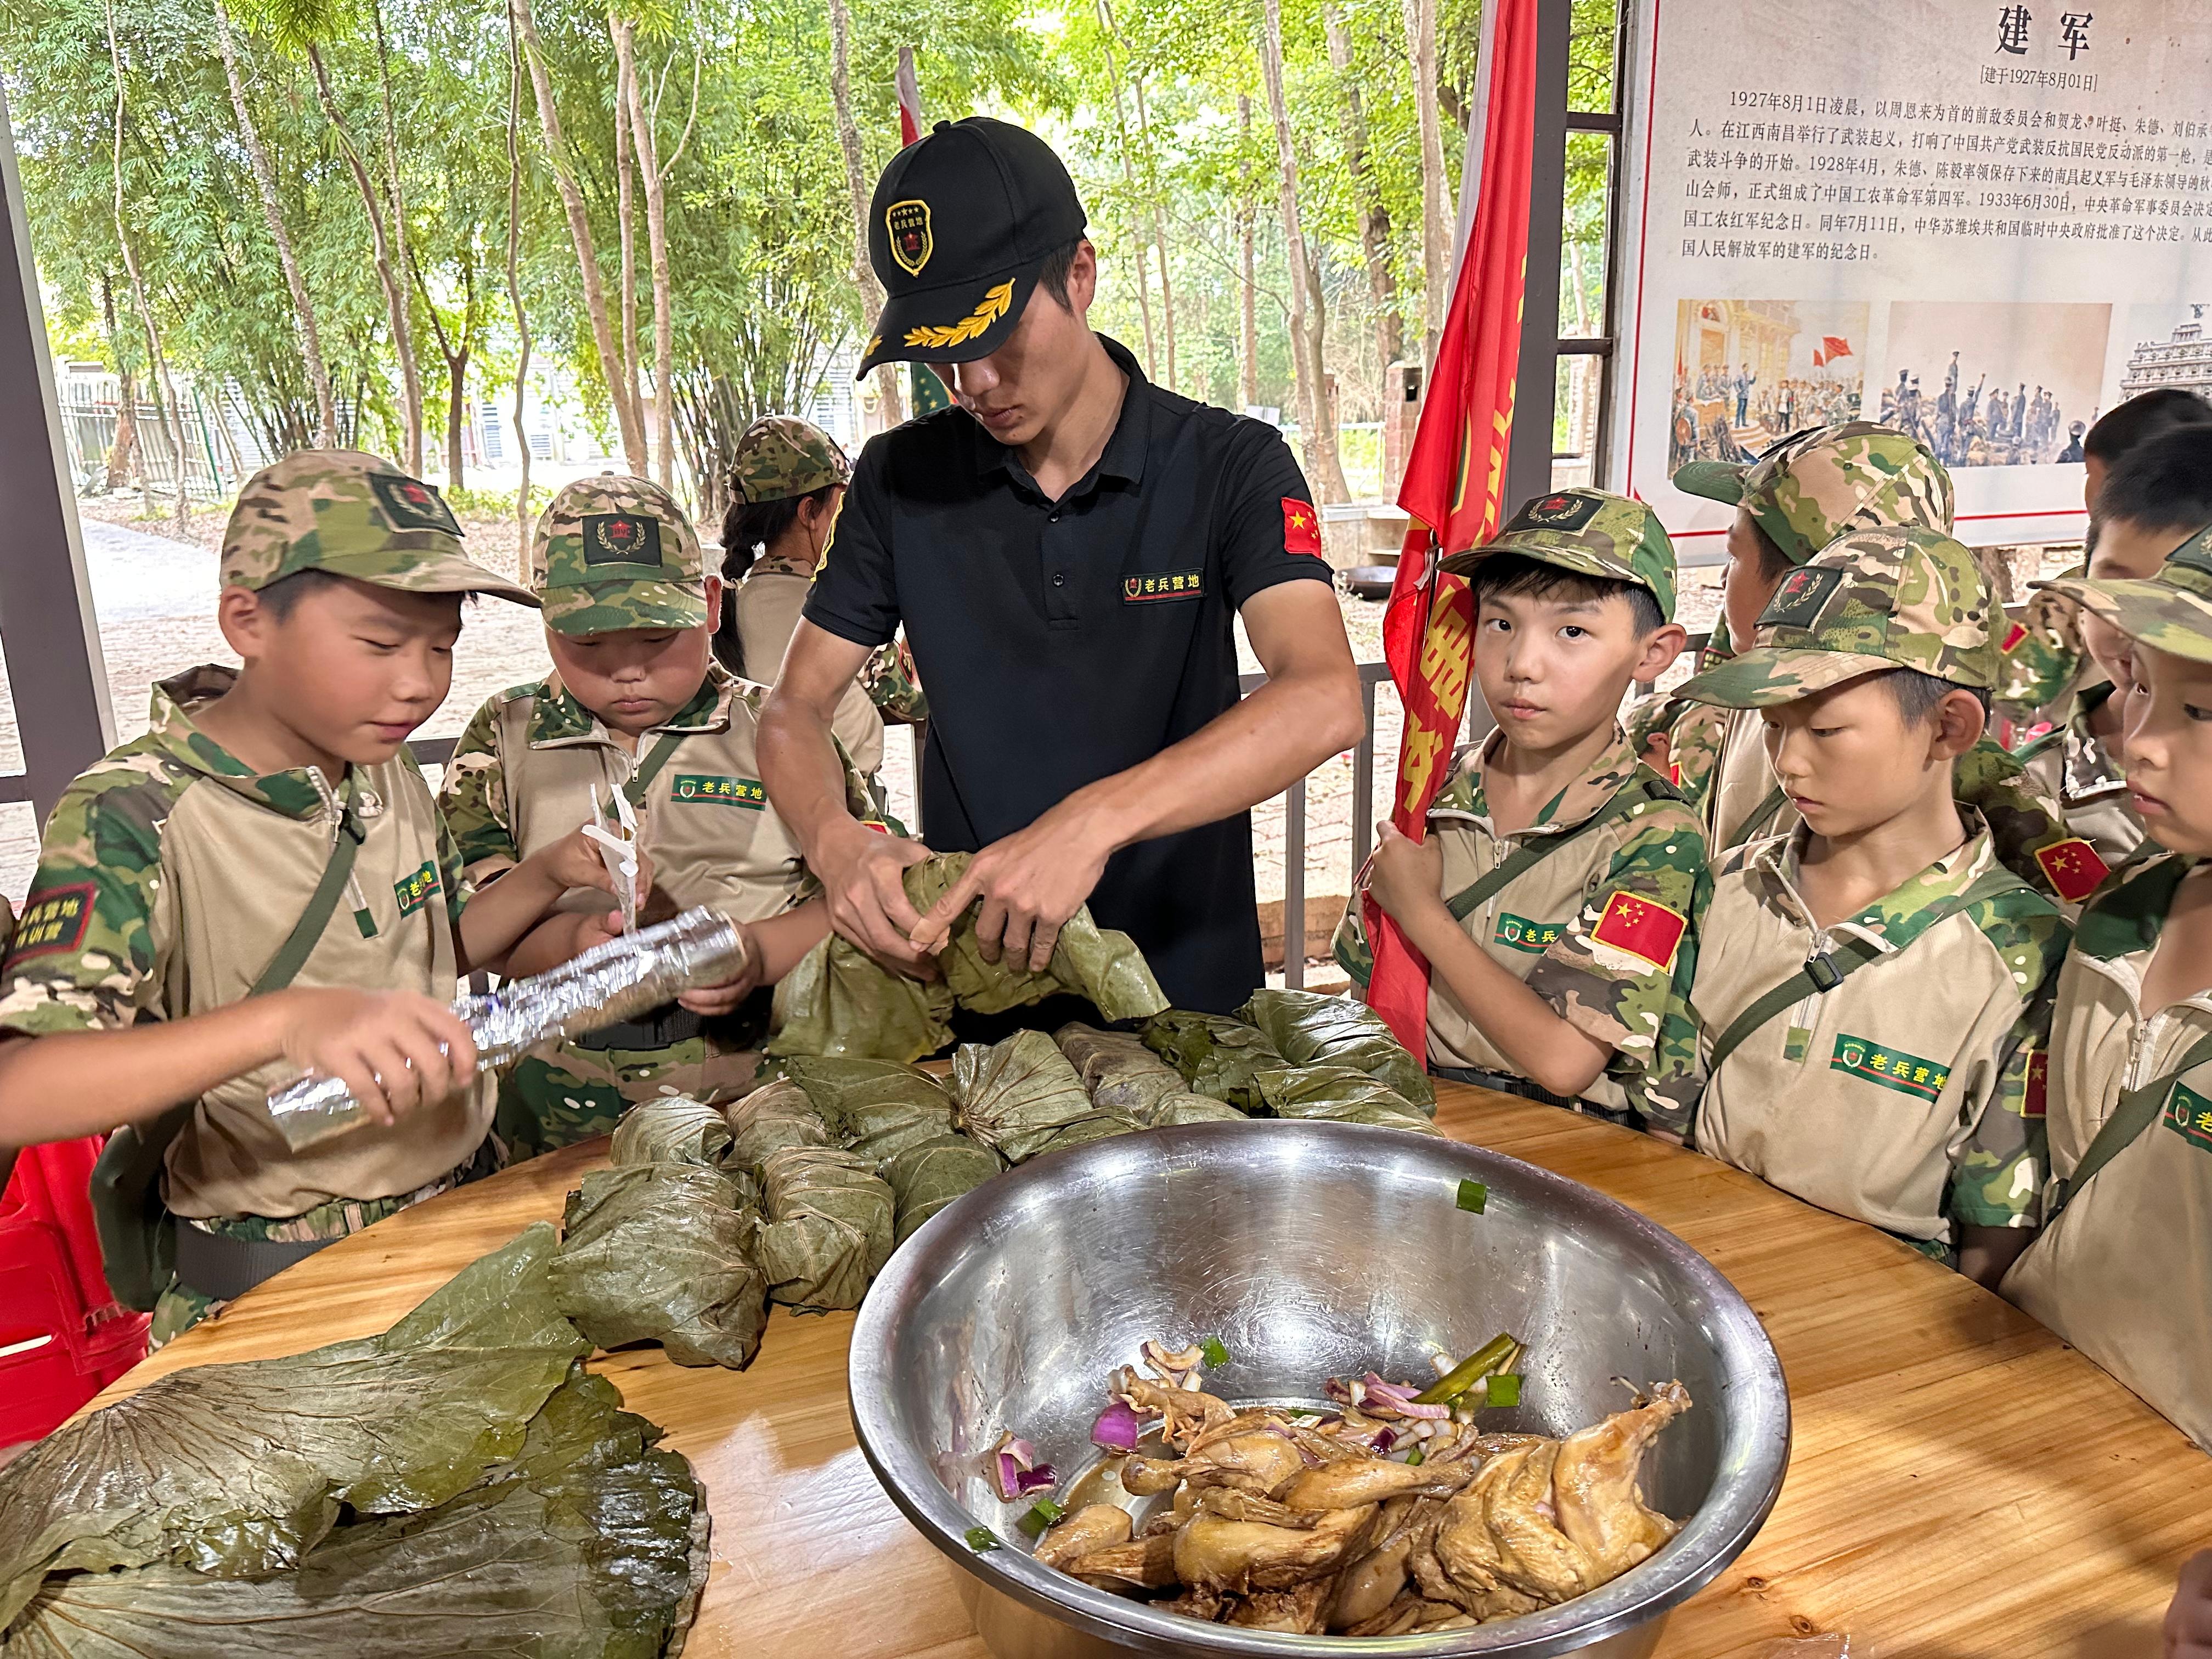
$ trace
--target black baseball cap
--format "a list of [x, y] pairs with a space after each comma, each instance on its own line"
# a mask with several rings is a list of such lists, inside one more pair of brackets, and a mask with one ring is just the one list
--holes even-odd
[[1047, 256], [1085, 234], [1087, 219], [1068, 171], [1051, 148], [1029, 131], [988, 118], [945, 122], [894, 156], [878, 181], [871, 205], [868, 232], [870, 262], [888, 297], [874, 337], [868, 341], [857, 371], [861, 377], [886, 362], [962, 362], [996, 351], [1018, 325]]

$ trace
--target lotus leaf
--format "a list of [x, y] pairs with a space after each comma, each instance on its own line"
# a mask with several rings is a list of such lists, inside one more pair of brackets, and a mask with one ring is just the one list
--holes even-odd
[[1432, 1135], [1440, 1133], [1430, 1121], [1401, 1097], [1364, 1073], [1348, 1066], [1321, 1066], [1260, 1072], [1256, 1081], [1271, 1112], [1285, 1119], [1316, 1119], [1372, 1124]]
[[1157, 1015], [1146, 1022], [1142, 1033], [1146, 1045], [1176, 1066], [1192, 1091], [1223, 1101], [1249, 1115], [1267, 1110], [1257, 1082], [1258, 1073], [1285, 1068], [1289, 1064], [1262, 1032], [1234, 1018], [1177, 1009]]
[[633, 1164], [590, 1172], [568, 1201], [562, 1247], [552, 1265], [554, 1291], [563, 1311], [600, 1347], [611, 1349], [641, 1341], [657, 1342], [678, 1364], [744, 1367], [755, 1357], [767, 1316], [765, 1279], [746, 1246], [758, 1218], [741, 1206], [740, 1187], [726, 1173], [683, 1164]]
[[952, 1076], [961, 1129], [1017, 1164], [1039, 1153], [1145, 1127], [1133, 1114], [1096, 1108], [1074, 1068], [1052, 1039], [1041, 1031], [1025, 1030], [991, 1046], [963, 1045], [955, 1054]]
[[716, 1169], [726, 1159], [733, 1136], [723, 1111], [687, 1096], [670, 1096], [632, 1107], [612, 1133], [610, 1157], [616, 1166], [676, 1162]]
[[[1169, 1006], [1140, 951], [1127, 933], [1098, 928], [1086, 907], [1079, 908], [1060, 929], [1048, 969], [1040, 975], [1012, 960], [986, 961], [973, 927], [980, 900], [957, 921], [938, 962], [959, 1006], [982, 1014], [1000, 1013], [1063, 994], [1084, 996], [1109, 1021], [1145, 1018]], [[926, 915], [964, 875], [973, 854], [954, 852], [908, 868], [904, 879], [908, 896], [917, 910]]]
[[1133, 1034], [1102, 1031], [1079, 1023], [1070, 1023], [1054, 1034], [1054, 1040], [1076, 1069], [1095, 1107], [1124, 1112], [1150, 1123], [1156, 1103], [1167, 1094], [1183, 1092], [1186, 1085], [1181, 1074], [1146, 1048], [1141, 1038]]
[[904, 1148], [886, 1160], [879, 1171], [892, 1190], [895, 1200], [895, 1243], [901, 1243], [938, 1212], [1006, 1168], [1000, 1156], [963, 1134], [948, 1133]]
[[1246, 1115], [1224, 1103], [1205, 1096], [1179, 1091], [1161, 1096], [1148, 1110], [1145, 1121], [1147, 1127], [1158, 1127], [1213, 1121], [1243, 1121]]
[[1385, 1085], [1425, 1115], [1434, 1116], [1436, 1097], [1420, 1058], [1408, 1053], [1381, 1018], [1357, 1000], [1285, 988], [1265, 988], [1256, 991], [1238, 1012], [1238, 1018], [1262, 1031], [1291, 1064], [1346, 1066], [1364, 1073]]
[[894, 1201], [891, 1189], [861, 1158], [840, 1148], [799, 1146], [770, 1152], [763, 1167], [763, 1182], [768, 1222], [757, 1233], [754, 1248], [775, 1300], [805, 1312], [854, 1309], [893, 1249]]
[[769, 1155], [790, 1146], [827, 1146], [832, 1140], [828, 1127], [799, 1085], [785, 1079], [758, 1089], [724, 1109], [734, 1134], [726, 1161], [733, 1168], [748, 1170], [757, 1181]]
[[831, 1057], [793, 1056], [783, 1062], [786, 1075], [803, 1089], [836, 1139], [880, 1172], [889, 1159], [908, 1148], [951, 1133], [954, 1109], [951, 1097], [939, 1080], [914, 1067], [889, 1061]]

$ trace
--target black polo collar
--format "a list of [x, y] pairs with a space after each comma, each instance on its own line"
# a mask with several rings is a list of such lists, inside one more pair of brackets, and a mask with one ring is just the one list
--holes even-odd
[[[1110, 478], [1132, 486], [1141, 483], [1152, 431], [1152, 387], [1132, 353], [1112, 337], [1099, 333], [1096, 337], [1128, 380], [1115, 426], [1097, 462], [1062, 498], [1073, 500], [1091, 493], [1103, 479]], [[1002, 471], [1041, 495], [1014, 450], [994, 439], [983, 425], [971, 418], [977, 477]]]

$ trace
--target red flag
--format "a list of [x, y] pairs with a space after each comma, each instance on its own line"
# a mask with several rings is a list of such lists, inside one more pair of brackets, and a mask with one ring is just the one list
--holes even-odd
[[[1538, 0], [1498, 0], [1489, 22], [1487, 92], [1479, 163], [1462, 169], [1462, 188], [1477, 190], [1474, 216], [1398, 499], [1412, 520], [1383, 622], [1385, 654], [1405, 712], [1393, 821], [1410, 838], [1422, 837], [1426, 809], [1441, 787], [1466, 703], [1472, 666], [1473, 603], [1466, 580], [1437, 572], [1434, 559], [1480, 544], [1493, 533], [1502, 516], [1504, 462], [1512, 416], [1524, 284], [1535, 88]], [[1425, 1054], [1428, 965], [1372, 899], [1363, 901], [1374, 958], [1367, 1000], [1414, 1055]]]
[[1826, 362], [1823, 354], [1820, 350], [1817, 349], [1814, 352], [1812, 359], [1813, 366], [1816, 368], [1824, 367]]
[[896, 83], [902, 131], [902, 148], [917, 142], [922, 132], [922, 113], [916, 73], [911, 48], [901, 46], [898, 52]]
[[1826, 361], [1832, 363], [1837, 359], [1853, 355], [1848, 340], [1838, 337], [1823, 337], [1823, 349]]

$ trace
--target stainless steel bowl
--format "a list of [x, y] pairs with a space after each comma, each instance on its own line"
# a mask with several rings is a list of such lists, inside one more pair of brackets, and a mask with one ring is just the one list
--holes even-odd
[[[1678, 1238], [1589, 1188], [1496, 1152], [1386, 1129], [1322, 1121], [1196, 1125], [1118, 1137], [1037, 1160], [977, 1188], [928, 1223], [894, 1257], [868, 1293], [852, 1337], [849, 1382], [857, 1438], [878, 1477], [911, 1522], [975, 1582], [976, 1624], [999, 1659], [1065, 1659], [1133, 1650], [1169, 1655], [1640, 1655], [1650, 1651], [1666, 1612], [1711, 1581], [1747, 1545], [1776, 1501], [1787, 1462], [1790, 1418], [1780, 1364], [1752, 1310], [1717, 1271]], [[1522, 1406], [1485, 1415], [1499, 1427], [1562, 1435], [1626, 1405], [1620, 1379], [1685, 1382], [1695, 1407], [1660, 1436], [1644, 1469], [1649, 1501], [1688, 1524], [1654, 1558], [1595, 1592], [1553, 1609], [1447, 1636], [1363, 1639], [1285, 1636], [1198, 1623], [1092, 1589], [1031, 1560], [1018, 1521], [1029, 1505], [1000, 1503], [984, 1473], [984, 1455], [1008, 1430], [1030, 1441], [1066, 1480], [1095, 1461], [1089, 1438], [1111, 1367], [1136, 1360], [1141, 1341], [1219, 1340], [1231, 1356], [1206, 1385], [1232, 1402], [1314, 1400], [1325, 1378], [1375, 1370], [1394, 1378], [1429, 1378], [1437, 1350], [1463, 1355], [1504, 1329], [1529, 1344]], [[1463, 1178], [1487, 1185], [1483, 1213], [1457, 1206]], [[964, 1539], [978, 1525], [997, 1534], [1000, 1547], [978, 1554]]]

